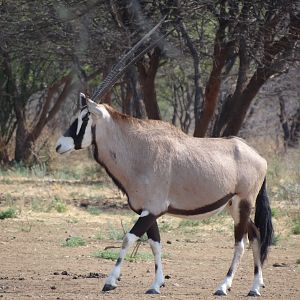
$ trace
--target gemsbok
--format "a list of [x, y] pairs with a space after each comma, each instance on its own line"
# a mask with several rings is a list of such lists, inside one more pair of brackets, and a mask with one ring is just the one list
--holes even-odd
[[[141, 120], [120, 113], [106, 104], [97, 104], [93, 100], [113, 85], [124, 69], [146, 52], [139, 51], [138, 55], [132, 53], [116, 65], [109, 77], [91, 99], [80, 93], [81, 109], [78, 116], [65, 133], [57, 142], [56, 151], [62, 154], [92, 146], [95, 160], [102, 165], [119, 188], [127, 195], [130, 208], [140, 216], [129, 232], [125, 235], [118, 258], [102, 289], [105, 292], [115, 289], [121, 272], [121, 266], [127, 251], [142, 235], [146, 233], [155, 259], [155, 279], [146, 294], [158, 294], [164, 282], [164, 278], [161, 259], [161, 245], [157, 219], [164, 214], [206, 217], [216, 214], [226, 208], [234, 220], [234, 255], [229, 269], [224, 279], [216, 289], [215, 295], [226, 295], [232, 284], [233, 278], [244, 251], [246, 241], [248, 238], [252, 246], [254, 265], [254, 280], [248, 296], [260, 296], [260, 289], [263, 285], [262, 266], [267, 256], [268, 249], [272, 242], [273, 230], [270, 207], [266, 189], [267, 161], [241, 139], [236, 137], [224, 138], [193, 138], [165, 121]], [[250, 213], [255, 203], [255, 214], [254, 223], [250, 218]], [[157, 41], [144, 49], [148, 51]]]

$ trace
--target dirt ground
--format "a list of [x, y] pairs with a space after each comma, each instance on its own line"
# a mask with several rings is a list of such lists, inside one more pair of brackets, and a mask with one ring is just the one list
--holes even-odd
[[[154, 264], [148, 244], [144, 242], [139, 249], [139, 253], [148, 253], [148, 258], [131, 262], [125, 261], [122, 270], [122, 276], [117, 289], [105, 294], [101, 292], [106, 276], [114, 265], [114, 261], [95, 257], [95, 252], [110, 247], [120, 247], [121, 240], [107, 233], [123, 232], [123, 227], [129, 229], [137, 217], [127, 209], [126, 201], [117, 190], [105, 181], [83, 176], [85, 180], [55, 180], [40, 176], [31, 177], [27, 174], [17, 174], [13, 171], [0, 176], [0, 210], [13, 206], [18, 210], [17, 218], [0, 220], [0, 299], [59, 299], [63, 300], [74, 299], [219, 299], [212, 294], [226, 274], [233, 256], [233, 226], [231, 218], [223, 214], [207, 221], [196, 224], [181, 223], [181, 219], [165, 216], [158, 219], [161, 230], [165, 284], [160, 295], [145, 295], [145, 291], [149, 288], [154, 278]], [[291, 221], [294, 215], [299, 213], [299, 197], [295, 196], [292, 200], [274, 201], [273, 206], [277, 216], [273, 219], [278, 240], [276, 246], [272, 246], [268, 260], [263, 269], [266, 288], [261, 291], [263, 299], [300, 299], [300, 235], [291, 235]], [[252, 283], [253, 275], [252, 250], [247, 249], [234, 280], [231, 292], [224, 299], [245, 299]], [[85, 241], [85, 246], [65, 247], [61, 244], [70, 237], [79, 236]], [[96, 173], [93, 169], [88, 175]]]
[[[120, 217], [125, 221], [132, 220], [133, 216], [119, 209], [96, 216], [91, 215], [76, 208], [71, 208], [67, 213], [61, 214], [55, 212], [45, 213], [23, 212], [15, 219], [0, 220], [0, 299], [146, 299], [218, 299], [212, 293], [227, 271], [232, 257], [233, 249], [233, 238], [230, 228], [225, 221], [220, 225], [211, 224], [194, 228], [182, 228], [170, 217], [164, 217], [162, 225], [171, 224], [169, 230], [162, 230], [162, 241], [164, 257], [163, 261], [166, 285], [161, 290], [161, 295], [145, 295], [144, 292], [150, 287], [154, 274], [154, 264], [152, 260], [129, 262], [125, 262], [122, 269], [122, 277], [117, 289], [105, 294], [101, 292], [106, 275], [111, 269], [114, 263], [110, 260], [96, 258], [92, 255], [96, 250], [103, 249], [108, 246], [119, 246], [122, 242], [105, 239], [100, 240], [95, 238], [99, 230], [106, 230], [107, 224], [120, 225]], [[272, 247], [269, 258], [264, 268], [264, 276], [266, 288], [262, 290], [262, 299], [300, 299], [300, 265], [296, 263], [300, 253], [300, 235], [291, 235], [276, 246]], [[244, 299], [251, 285], [253, 269], [252, 260], [252, 253], [249, 248], [245, 253], [242, 262], [234, 280], [232, 290], [225, 299]], [[62, 242], [69, 236], [81, 236], [86, 242], [85, 246], [71, 248], [62, 246]], [[141, 245], [139, 251], [146, 252], [150, 250], [146, 243]]]

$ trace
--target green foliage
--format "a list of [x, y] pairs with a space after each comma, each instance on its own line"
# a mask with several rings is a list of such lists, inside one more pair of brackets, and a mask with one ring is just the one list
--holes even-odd
[[300, 258], [298, 258], [296, 262], [296, 264], [300, 264]]
[[102, 231], [98, 231], [95, 236], [95, 239], [98, 240], [105, 240], [105, 233], [104, 235]]
[[272, 242], [273, 247], [274, 246], [278, 245], [279, 241], [281, 240], [281, 236], [279, 235], [274, 234]]
[[85, 246], [86, 244], [86, 242], [81, 237], [77, 236], [70, 236], [72, 237], [68, 237], [62, 244], [63, 247], [74, 247]]
[[28, 166], [21, 162], [17, 163], [15, 162], [13, 165], [8, 168], [4, 169], [5, 168], [0, 168], [0, 176], [4, 177], [1, 181], [3, 182], [7, 182], [7, 184], [13, 183], [14, 181], [10, 179], [5, 177], [10, 176], [27, 178], [41, 178], [47, 175], [48, 171], [48, 168], [46, 163], [42, 163], [31, 165], [33, 166]]
[[162, 221], [162, 222], [158, 224], [158, 225], [160, 232], [168, 232], [172, 230], [173, 228], [171, 224], [165, 221]]
[[[118, 241], [123, 240], [124, 236], [126, 233], [123, 229], [119, 229], [114, 226], [110, 224], [108, 230], [108, 238], [111, 240]], [[126, 229], [125, 231], [127, 231]]]
[[41, 198], [37, 197], [33, 197], [35, 198], [32, 198], [31, 205], [31, 210], [37, 212], [44, 212], [50, 210], [45, 208], [44, 202]]
[[292, 233], [296, 235], [300, 235], [300, 215], [298, 216], [292, 220], [293, 225], [292, 229]]
[[15, 195], [14, 197], [11, 193], [7, 192], [2, 194], [1, 195], [2, 200], [5, 204], [5, 206], [14, 206], [16, 201]]
[[40, 178], [45, 177], [47, 175], [47, 171], [48, 172], [46, 163], [43, 162], [43, 163], [36, 164], [32, 166], [31, 166], [30, 170], [31, 172], [31, 176], [37, 177]]
[[52, 174], [53, 178], [59, 180], [79, 180], [81, 176], [75, 171], [77, 170], [67, 169], [69, 168], [62, 170], [55, 170]]
[[[92, 256], [98, 258], [116, 261], [119, 256], [119, 252], [115, 250], [111, 250], [110, 249], [106, 250], [99, 250], [93, 253]], [[146, 261], [153, 260], [153, 255], [149, 253], [145, 252], [139, 252], [133, 257], [131, 257], [130, 254], [127, 254], [125, 258], [125, 260], [130, 262], [139, 261]]]
[[1, 219], [14, 218], [17, 216], [17, 210], [14, 208], [7, 208], [7, 209], [0, 211], [0, 219]]
[[271, 208], [271, 213], [272, 217], [274, 217], [275, 218], [279, 216], [279, 209], [277, 208]]
[[63, 213], [67, 211], [67, 207], [65, 203], [60, 199], [57, 197], [55, 197], [50, 206], [50, 209], [54, 209], [55, 210], [59, 213]]
[[92, 215], [99, 216], [102, 212], [99, 208], [95, 207], [88, 206], [90, 207], [87, 208], [87, 212], [91, 214]]
[[179, 226], [180, 227], [195, 227], [199, 225], [200, 223], [200, 221], [196, 220], [187, 219], [180, 221]]
[[300, 155], [299, 150], [295, 152], [291, 152], [282, 157], [278, 158], [277, 156], [272, 159], [268, 163], [268, 174], [267, 178], [269, 195], [270, 195], [270, 199], [280, 201], [287, 201], [291, 202], [300, 198]]

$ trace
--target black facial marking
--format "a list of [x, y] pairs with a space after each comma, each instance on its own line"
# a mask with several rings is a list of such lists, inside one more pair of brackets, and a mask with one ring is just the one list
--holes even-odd
[[83, 107], [87, 105], [87, 103], [85, 95], [81, 94], [80, 95], [80, 100], [81, 104], [80, 102], [81, 106], [83, 106]]
[[78, 128], [78, 118], [73, 122], [69, 128], [64, 134], [63, 136], [67, 137], [71, 137], [74, 141], [75, 148], [76, 150], [81, 149], [81, 146], [82, 142], [86, 129], [89, 120], [89, 116], [90, 114], [88, 111], [85, 116], [82, 119], [82, 124], [79, 132], [76, 136], [77, 126]]
[[81, 112], [86, 109], [87, 109], [87, 105], [85, 105], [81, 108]]

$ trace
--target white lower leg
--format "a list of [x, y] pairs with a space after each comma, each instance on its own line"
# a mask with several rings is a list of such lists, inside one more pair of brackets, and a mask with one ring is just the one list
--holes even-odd
[[164, 283], [164, 278], [162, 266], [161, 257], [161, 246], [160, 242], [154, 241], [151, 239], [149, 239], [149, 243], [151, 247], [155, 260], [155, 280], [151, 286], [150, 290], [154, 290], [158, 293], [160, 292], [160, 288]]
[[252, 286], [250, 292], [251, 294], [251, 292], [257, 295], [260, 295], [260, 288], [264, 285], [262, 273], [262, 267], [261, 265], [260, 258], [259, 243], [257, 239], [254, 239], [252, 243], [252, 247], [254, 263], [254, 278]]
[[122, 249], [120, 250], [119, 257], [116, 263], [111, 272], [107, 278], [105, 282], [105, 285], [116, 287], [117, 286], [117, 282], [120, 276], [121, 268], [122, 263], [125, 257], [128, 250], [138, 239], [139, 238], [135, 235], [130, 233], [127, 233], [124, 238], [122, 246]]
[[216, 293], [217, 294], [222, 294], [227, 295], [227, 290], [231, 288], [232, 283], [234, 276], [235, 273], [237, 269], [241, 258], [244, 252], [244, 240], [242, 239], [241, 241], [235, 244], [234, 250], [234, 254], [230, 268], [225, 278], [222, 283], [218, 286]]

